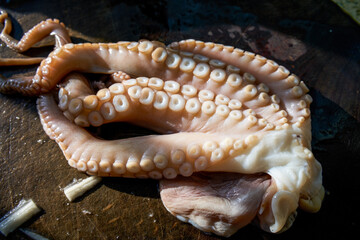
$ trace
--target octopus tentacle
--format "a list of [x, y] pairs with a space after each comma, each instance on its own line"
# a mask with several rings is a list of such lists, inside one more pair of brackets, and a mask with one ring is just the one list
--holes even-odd
[[24, 65], [22, 66], [28, 65], [32, 65], [39, 64], [45, 58], [39, 57], [32, 57], [30, 58], [0, 58], [0, 66], [17, 66]]
[[0, 35], [0, 39], [7, 44], [8, 47], [13, 49], [19, 52], [23, 52], [29, 49], [35, 44], [40, 41], [44, 38], [50, 35], [54, 35], [56, 42], [56, 46], [61, 46], [67, 43], [71, 42], [70, 38], [64, 24], [57, 19], [48, 19], [41, 22], [25, 33], [23, 37], [18, 41], [9, 35], [12, 29], [10, 20], [7, 13], [1, 10], [0, 17], [0, 22], [4, 23], [4, 27]]
[[[227, 70], [222, 70], [225, 66], [222, 61], [209, 60], [209, 65], [200, 55], [182, 54], [173, 53], [173, 50], [158, 46], [154, 43], [149, 41], [142, 41], [140, 42], [120, 42], [116, 44], [69, 44], [57, 49], [52, 53], [41, 64], [33, 80], [34, 85], [39, 84], [41, 91], [46, 92], [50, 89], [68, 73], [72, 71], [84, 71], [91, 72], [112, 73], [118, 71], [123, 71], [133, 76], [151, 76], [166, 79], [173, 79], [181, 85], [191, 85], [198, 89], [208, 89], [217, 92], [220, 87], [227, 96], [235, 98], [243, 96], [246, 101], [268, 89], [263, 82], [258, 85], [254, 85], [255, 80], [253, 76], [249, 74], [239, 75], [236, 68], [227, 66]], [[53, 69], [62, 69], [62, 72], [56, 71], [55, 77]], [[265, 93], [260, 96], [264, 99]], [[244, 88], [242, 92], [238, 90]]]
[[[56, 19], [50, 19], [41, 22], [24, 34], [20, 41], [18, 41], [9, 35], [12, 29], [11, 22], [6, 11], [0, 11], [0, 23], [5, 24], [0, 34], [0, 39], [5, 42], [7, 46], [19, 52], [23, 52], [27, 50], [47, 36], [51, 35], [55, 35], [55, 47], [57, 48], [71, 42], [69, 35], [63, 23], [61, 23]], [[0, 92], [6, 94], [18, 92], [24, 95], [38, 95], [41, 91], [41, 87], [35, 82], [33, 78], [7, 79], [0, 77]], [[28, 65], [37, 64], [45, 60], [42, 58], [28, 58], [10, 59], [4, 58], [6, 59], [0, 59], [0, 66], [21, 65]]]
[[[94, 44], [78, 45], [68, 44], [63, 47], [56, 50], [45, 60], [41, 64], [34, 79], [32, 84], [23, 86], [19, 82], [13, 81], [4, 82], [0, 88], [9, 92], [8, 88], [13, 90], [17, 89], [33, 93], [37, 91], [44, 92], [51, 88], [65, 75], [73, 70], [82, 71], [86, 70], [95, 72], [98, 71], [109, 72], [107, 71], [123, 70], [130, 71], [130, 75], [149, 75], [149, 69], [144, 67], [136, 58], [140, 58], [144, 57], [142, 54], [133, 56], [122, 46], [117, 44], [104, 45]], [[232, 87], [237, 80], [245, 83], [237, 84], [237, 88], [230, 90], [234, 93], [229, 95], [234, 98], [229, 103], [229, 107], [233, 108], [239, 105], [239, 101], [243, 102], [245, 108], [254, 109], [258, 108], [257, 113], [262, 121], [261, 125], [266, 125], [268, 120], [280, 120], [274, 125], [281, 125], [287, 122], [287, 113], [279, 110], [277, 104], [270, 101], [276, 101], [276, 94], [270, 98], [266, 92], [267, 88], [263, 83], [257, 86], [248, 83], [254, 83], [254, 78], [251, 74], [244, 73], [243, 78], [238, 74], [233, 73], [228, 75], [228, 86]], [[197, 83], [188, 79], [186, 82], [191, 82], [192, 85], [184, 84], [184, 78], [180, 77], [174, 77], [175, 81], [172, 83], [167, 83], [165, 87], [172, 91], [176, 91], [169, 87], [173, 87], [182, 85], [181, 92], [185, 98], [191, 98], [195, 96], [198, 89], [204, 88], [216, 90], [219, 86], [205, 83]], [[210, 90], [200, 92], [199, 102], [205, 102], [202, 106], [206, 111], [211, 112], [214, 107], [213, 103], [205, 101], [214, 99], [209, 98]], [[142, 44], [146, 43], [147, 48], [152, 43], [148, 41], [144, 41], [139, 43], [138, 49], [149, 51], [148, 55], [152, 56], [155, 51], [161, 47], [156, 48], [152, 53], [150, 50], [144, 50]], [[217, 96], [216, 102], [227, 102], [228, 96], [222, 95]], [[168, 75], [175, 75], [170, 71], [163, 71], [157, 76]], [[128, 56], [135, 64], [128, 66], [128, 58], [125, 63], [121, 64]], [[219, 113], [227, 114], [228, 111], [226, 107], [220, 107]], [[210, 76], [214, 74], [213, 78], [217, 78], [218, 69], [214, 68]], [[200, 104], [194, 99], [189, 102], [196, 108]], [[185, 103], [183, 99], [178, 96], [172, 96], [178, 100], [173, 100]], [[161, 68], [161, 63], [153, 62], [155, 68]], [[114, 66], [110, 65], [113, 60], [117, 60], [118, 65]], [[77, 62], [77, 64], [63, 64], [68, 61]], [[186, 73], [186, 78], [191, 80], [191, 74]], [[150, 81], [150, 84], [154, 85], [155, 89], [160, 88]], [[267, 116], [272, 116], [272, 119], [262, 119]], [[192, 60], [188, 57], [184, 64]], [[220, 78], [225, 78], [226, 72], [223, 77], [220, 73]], [[213, 64], [221, 65], [220, 61]], [[55, 72], [53, 69], [62, 69]], [[89, 48], [94, 50], [89, 52]], [[102, 89], [102, 94], [106, 91]], [[267, 126], [271, 129], [271, 124]], [[252, 121], [256, 121], [253, 117]], [[269, 112], [275, 114], [268, 114]]]
[[[71, 123], [63, 116], [61, 112], [56, 106], [54, 99], [49, 95], [43, 95], [38, 99], [37, 104], [38, 110], [44, 130], [53, 139], [58, 143], [70, 165], [81, 171], [85, 171], [90, 174], [95, 174], [103, 176], [146, 177], [158, 179], [164, 177], [169, 179], [174, 178], [179, 174], [185, 176], [189, 176], [196, 171], [203, 171], [227, 157], [225, 151], [232, 147], [234, 141], [217, 134], [191, 133], [191, 141], [189, 142], [189, 133], [180, 133], [168, 135], [157, 135], [109, 141], [97, 139], [90, 134], [85, 130]], [[205, 136], [209, 141], [202, 144]], [[76, 133], [77, 138], [69, 138]], [[170, 145], [163, 145], [166, 141]], [[97, 150], [102, 149], [101, 153]]]
[[[16, 46], [18, 46], [17, 41], [10, 36], [9, 35], [12, 29], [12, 25], [7, 13], [4, 11], [0, 11], [0, 23], [3, 23], [3, 28], [0, 34], [0, 39], [2, 40], [10, 47], [14, 45], [15, 46], [15, 50], [22, 51]], [[0, 61], [0, 66], [4, 66], [25, 65], [31, 65], [40, 63], [43, 59], [44, 58], [31, 58], [19, 59], [5, 58], [1, 58]]]
[[309, 115], [309, 105], [312, 101], [310, 96], [306, 94], [309, 90], [304, 83], [298, 79], [298, 77], [292, 74], [284, 67], [277, 64], [273, 61], [246, 51], [239, 49], [222, 45], [223, 44], [206, 43], [190, 39], [170, 44], [170, 48], [174, 49], [174, 51], [180, 51], [191, 52], [194, 54], [200, 54], [206, 58], [219, 60], [229, 64], [230, 68], [243, 72], [247, 72], [251, 74], [262, 83], [267, 85], [271, 92], [276, 92], [279, 99], [291, 117], [289, 122], [302, 124], [303, 118], [307, 118]]
[[[93, 91], [88, 81], [83, 75], [79, 73], [74, 72], [65, 77], [60, 86], [62, 86], [61, 87], [58, 92], [58, 105], [61, 110], [63, 110], [63, 114], [70, 120], [72, 121], [74, 120], [72, 115], [73, 114], [68, 111], [68, 105], [71, 100], [79, 97], [80, 96], [87, 96], [91, 95]], [[78, 101], [74, 100], [71, 105], [75, 112], [76, 111], [79, 110], [79, 106]], [[75, 110], [77, 105], [77, 110]]]
[[[237, 135], [240, 131], [244, 136], [248, 132], [264, 130], [265, 131], [271, 129], [270, 123], [263, 119], [257, 119], [254, 112], [249, 109], [241, 111], [241, 103], [235, 99], [230, 99], [225, 96], [220, 94], [209, 98], [212, 92], [205, 90], [192, 94], [190, 99], [188, 96], [188, 91], [183, 85], [182, 89], [177, 82], [169, 80], [165, 82], [158, 78], [140, 77], [136, 79], [129, 79], [122, 82], [113, 84], [107, 88], [100, 89], [95, 95], [90, 88], [85, 79], [67, 80], [65, 87], [60, 89], [59, 94], [59, 106], [67, 117], [70, 120], [81, 126], [86, 127], [91, 125], [96, 126], [111, 122], [126, 121], [150, 128], [161, 133], [176, 132], [217, 132], [211, 127], [214, 125], [221, 127], [223, 132], [230, 134], [236, 132]], [[158, 121], [160, 118], [167, 121]]]

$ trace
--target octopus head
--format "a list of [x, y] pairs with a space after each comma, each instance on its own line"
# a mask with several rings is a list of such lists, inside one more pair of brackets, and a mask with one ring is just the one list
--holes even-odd
[[252, 221], [266, 231], [276, 233], [287, 230], [292, 224], [296, 216], [298, 207], [306, 211], [315, 212], [319, 210], [324, 196], [324, 189], [322, 185], [322, 169], [310, 150], [310, 135], [301, 127], [289, 126], [284, 129], [247, 136], [242, 143], [229, 152], [229, 157], [217, 164], [212, 165], [206, 170], [211, 173], [195, 174], [188, 179], [178, 178], [174, 180], [161, 180], [161, 197], [167, 209], [181, 220], [192, 224], [201, 230], [223, 236], [229, 236]]

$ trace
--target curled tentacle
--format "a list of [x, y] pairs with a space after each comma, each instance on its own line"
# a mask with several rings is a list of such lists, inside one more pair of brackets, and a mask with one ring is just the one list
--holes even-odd
[[5, 11], [1, 11], [0, 16], [0, 23], [3, 23], [4, 25], [0, 35], [0, 39], [5, 42], [8, 47], [13, 49], [19, 52], [23, 52], [27, 50], [40, 41], [44, 38], [50, 35], [54, 35], [56, 42], [56, 47], [59, 47], [67, 43], [71, 42], [70, 38], [66, 29], [63, 23], [56, 19], [50, 19], [41, 22], [25, 33], [23, 37], [18, 41], [9, 35], [12, 29], [11, 22], [8, 15]]
[[[4, 11], [0, 11], [0, 23], [3, 23], [3, 28], [0, 34], [0, 39], [9, 47], [19, 52], [23, 52], [27, 50], [47, 36], [51, 35], [55, 35], [55, 47], [57, 48], [71, 42], [69, 35], [63, 23], [61, 23], [56, 19], [49, 19], [38, 24], [24, 34], [24, 36], [18, 41], [9, 35], [12, 29], [12, 25], [7, 13]], [[42, 87], [36, 82], [36, 78], [20, 78], [22, 79], [14, 78], [6, 79], [3, 77], [0, 78], [0, 93], [9, 94], [18, 92], [24, 95], [38, 95], [42, 92], [44, 92], [44, 87]], [[27, 65], [37, 64], [44, 60], [44, 58], [22, 58], [14, 59], [2, 58], [0, 61], [0, 66]]]

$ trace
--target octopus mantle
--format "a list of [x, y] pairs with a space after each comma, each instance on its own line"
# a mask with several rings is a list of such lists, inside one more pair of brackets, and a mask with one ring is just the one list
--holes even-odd
[[[47, 134], [58, 143], [70, 166], [92, 175], [162, 179], [164, 189], [170, 184], [181, 183], [178, 174], [188, 178], [196, 172], [220, 172], [239, 173], [251, 176], [262, 173], [271, 177], [271, 183], [265, 189], [255, 210], [259, 225], [267, 231], [278, 232], [291, 225], [292, 217], [298, 206], [308, 211], [316, 212], [320, 207], [324, 192], [322, 186], [321, 167], [311, 152], [311, 130], [309, 106], [312, 100], [304, 83], [282, 66], [261, 56], [229, 46], [192, 40], [185, 40], [167, 45], [154, 41], [72, 44], [64, 26], [56, 20], [47, 20], [34, 27], [18, 42], [10, 37], [5, 26], [0, 38], [17, 51], [25, 51], [44, 36], [54, 34], [57, 40], [57, 47], [40, 65], [34, 77], [27, 79], [1, 79], [0, 92], [5, 93], [19, 92], [25, 95], [40, 95], [37, 103], [41, 122]], [[110, 141], [98, 139], [88, 133], [83, 127], [96, 126], [116, 121], [129, 122], [152, 129], [162, 134]], [[220, 219], [204, 222], [189, 214], [176, 212], [165, 200], [167, 196], [162, 196], [166, 207], [171, 213], [203, 230], [226, 236], [232, 235], [242, 224]], [[101, 83], [91, 85], [81, 72], [107, 74], [108, 78]], [[58, 91], [58, 97], [48, 93]], [[3, 16], [2, 21], [9, 24]]]

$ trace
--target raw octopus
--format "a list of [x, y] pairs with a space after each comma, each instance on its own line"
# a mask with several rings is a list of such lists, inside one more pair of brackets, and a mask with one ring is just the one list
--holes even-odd
[[[309, 106], [312, 99], [304, 82], [284, 67], [259, 55], [230, 46], [190, 39], [172, 43], [167, 46], [160, 42], [144, 40], [133, 42], [73, 44], [63, 23], [51, 19], [41, 22], [30, 30], [18, 41], [10, 37], [11, 23], [6, 12], [1, 12], [0, 20], [4, 25], [0, 38], [9, 47], [19, 52], [24, 52], [42, 39], [50, 35], [55, 35], [55, 49], [45, 58], [1, 59], [0, 65], [24, 65], [40, 63], [35, 75], [31, 77], [0, 79], [0, 92], [4, 94], [18, 93], [28, 96], [38, 96], [37, 106], [42, 125], [49, 137], [57, 142], [70, 166], [91, 175], [160, 179], [161, 198], [168, 211], [182, 221], [189, 222], [201, 230], [223, 236], [229, 236], [252, 221], [268, 232], [279, 232], [291, 227], [298, 207], [311, 212], [319, 211], [324, 194], [322, 183], [322, 168], [311, 152], [311, 130]], [[85, 129], [90, 126], [96, 127], [116, 121], [127, 122], [151, 129], [161, 134], [114, 140], [97, 139]], [[105, 74], [99, 81], [90, 82], [83, 73]]]

